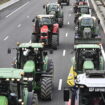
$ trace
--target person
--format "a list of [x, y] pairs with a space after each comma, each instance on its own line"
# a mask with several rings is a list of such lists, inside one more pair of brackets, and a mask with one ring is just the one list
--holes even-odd
[[73, 66], [71, 66], [69, 74], [67, 78], [67, 84], [72, 87], [76, 86], [75, 85], [75, 79], [77, 76], [77, 72], [76, 74], [75, 67]]

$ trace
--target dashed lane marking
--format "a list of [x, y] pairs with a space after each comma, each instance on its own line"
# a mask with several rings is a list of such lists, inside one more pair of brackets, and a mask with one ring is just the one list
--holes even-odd
[[69, 14], [69, 18], [71, 15], [72, 14]]
[[68, 33], [66, 33], [66, 38], [68, 35]]
[[63, 50], [63, 56], [65, 56], [66, 52], [66, 50]]
[[7, 35], [4, 39], [4, 41], [8, 39], [8, 37]]
[[21, 27], [21, 25], [20, 23], [17, 27], [19, 27], [17, 28]]
[[69, 22], [68, 23], [69, 25]]
[[58, 91], [59, 90], [63, 89], [62, 88], [62, 79], [59, 79]]
[[27, 18], [30, 18], [30, 16], [27, 16]]

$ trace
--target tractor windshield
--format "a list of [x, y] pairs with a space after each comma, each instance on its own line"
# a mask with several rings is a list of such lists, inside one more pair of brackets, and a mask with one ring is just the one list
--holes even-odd
[[[79, 105], [105, 105], [105, 91], [101, 91], [103, 92], [100, 91], [96, 91], [98, 92], [94, 91], [90, 92], [89, 89], [91, 88], [86, 88], [84, 89], [80, 89], [79, 98]], [[100, 90], [100, 88], [95, 89], [98, 90]], [[105, 90], [105, 88], [101, 89], [104, 90]]]
[[94, 26], [94, 22], [93, 19], [89, 18], [85, 18], [81, 20], [81, 26], [86, 26], [93, 27]]
[[48, 11], [57, 11], [58, 9], [58, 5], [49, 5], [48, 7]]
[[89, 9], [84, 7], [81, 7], [80, 9], [80, 13], [87, 14], [89, 13]]
[[46, 24], [47, 25], [52, 24], [52, 19], [48, 17], [45, 17], [41, 18], [40, 24]]

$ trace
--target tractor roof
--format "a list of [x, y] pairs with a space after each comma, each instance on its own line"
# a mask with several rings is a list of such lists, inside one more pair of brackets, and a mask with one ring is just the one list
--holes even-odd
[[59, 4], [55, 3], [48, 3], [47, 6], [51, 5], [55, 5], [60, 6]]
[[80, 5], [78, 6], [79, 8], [84, 7], [85, 9], [85, 7], [89, 8], [89, 6], [87, 5]]
[[0, 68], [0, 78], [4, 78], [13, 79], [21, 79], [21, 74], [23, 73], [22, 69], [8, 68]]
[[81, 48], [79, 49], [85, 48], [83, 49], [88, 48], [95, 48], [100, 49], [100, 45], [96, 44], [78, 44], [80, 45], [75, 45], [74, 48], [78, 49]]
[[28, 47], [37, 48], [43, 48], [43, 43], [21, 43], [19, 46], [19, 48], [30, 48]]
[[92, 14], [84, 14], [80, 16], [79, 19], [80, 20], [83, 18], [93, 18], [95, 20], [97, 19], [93, 16], [90, 15]]
[[51, 18], [55, 16], [53, 15], [49, 15], [45, 14], [41, 14], [36, 16], [38, 18], [48, 17]]

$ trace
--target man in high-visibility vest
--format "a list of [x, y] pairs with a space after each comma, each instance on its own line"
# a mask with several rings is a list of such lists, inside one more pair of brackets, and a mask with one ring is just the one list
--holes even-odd
[[67, 84], [72, 87], [76, 86], [75, 85], [75, 78], [77, 77], [77, 73], [75, 71], [75, 67], [73, 66], [71, 66], [69, 74], [67, 80]]

